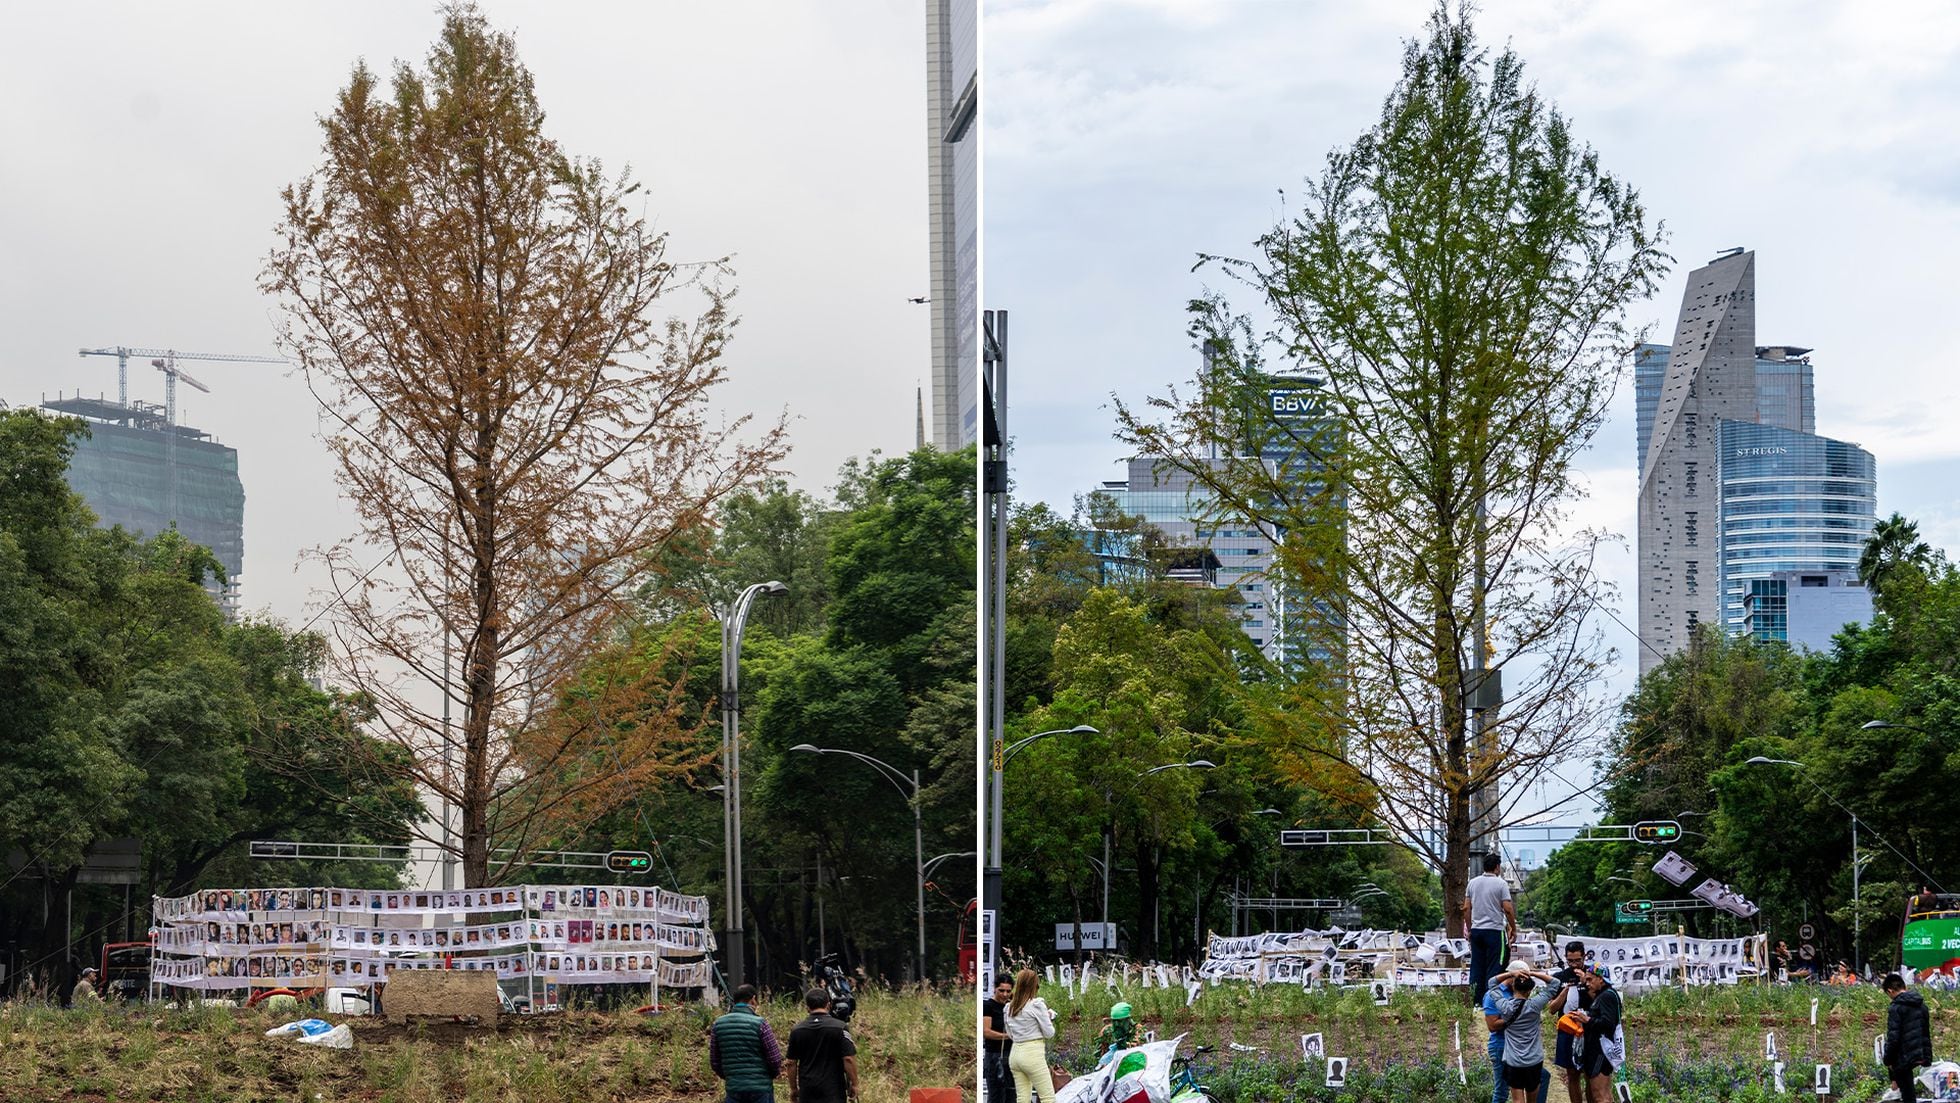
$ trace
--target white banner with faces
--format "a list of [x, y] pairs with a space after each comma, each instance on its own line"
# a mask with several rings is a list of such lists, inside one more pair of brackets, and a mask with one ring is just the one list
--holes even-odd
[[[1337, 928], [1228, 937], [1212, 934], [1198, 977], [1212, 983], [1237, 980], [1310, 986], [1352, 984], [1366, 978], [1386, 978], [1398, 987], [1445, 987], [1468, 985], [1467, 941], [1447, 938], [1440, 932], [1418, 935], [1373, 930], [1345, 931]], [[1615, 939], [1584, 939], [1589, 963], [1604, 968], [1615, 985], [1633, 991], [1666, 985], [1721, 985], [1761, 973], [1762, 938], [1706, 939], [1658, 935]], [[1550, 942], [1533, 938], [1517, 942], [1513, 954], [1548, 968], [1559, 966]]]
[[400, 970], [446, 969], [495, 972], [499, 977], [582, 983], [658, 983], [669, 988], [703, 987], [709, 984], [714, 940], [706, 929], [708, 900], [651, 887], [554, 885], [439, 892], [306, 888], [205, 890], [182, 897], [153, 899], [156, 946], [151, 976], [168, 986], [203, 989], [357, 987], [381, 983]]

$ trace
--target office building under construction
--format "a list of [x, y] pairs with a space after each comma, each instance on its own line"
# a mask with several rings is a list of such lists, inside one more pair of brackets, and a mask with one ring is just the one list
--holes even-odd
[[90, 435], [77, 441], [69, 473], [70, 487], [83, 498], [102, 526], [117, 526], [146, 537], [175, 526], [188, 539], [211, 550], [225, 570], [225, 581], [212, 587], [228, 619], [237, 615], [243, 554], [244, 489], [239, 474], [237, 450], [215, 442], [207, 432], [172, 422], [165, 407], [76, 396], [42, 401], [45, 411], [85, 419]]

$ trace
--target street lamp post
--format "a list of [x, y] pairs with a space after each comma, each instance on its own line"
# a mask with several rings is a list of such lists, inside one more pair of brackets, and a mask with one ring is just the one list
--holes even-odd
[[[1106, 937], [1109, 925], [1108, 915], [1111, 886], [1110, 869], [1112, 832], [1107, 820], [1111, 795], [1110, 791], [1106, 790], [1106, 824], [1104, 834], [1104, 851], [1102, 864], [1103, 886], [1101, 924]], [[1180, 769], [1213, 769], [1216, 765], [1208, 760], [1199, 759], [1188, 761], [1165, 764], [1138, 772], [1137, 777], [1142, 778], [1166, 771]]]
[[747, 586], [733, 602], [721, 622], [721, 684], [720, 701], [723, 721], [724, 883], [729, 921], [728, 982], [731, 990], [746, 981], [741, 854], [740, 717], [739, 681], [741, 640], [745, 623], [756, 596], [787, 594], [786, 584], [774, 580]]
[[1004, 768], [1009, 761], [1029, 745], [1041, 739], [1062, 734], [1100, 734], [1097, 728], [1084, 724], [1069, 728], [1044, 731], [1023, 738], [1008, 746], [1002, 741], [995, 743], [991, 761], [987, 854], [984, 869], [983, 898], [985, 907], [1000, 908], [1002, 903], [999, 897], [1003, 855]]
[[[1854, 972], [1862, 970], [1861, 952], [1862, 919], [1860, 901], [1859, 821], [1858, 816], [1820, 785], [1806, 775], [1799, 775], [1850, 817], [1852, 832], [1852, 850], [1854, 941]], [[1754, 756], [1745, 762], [1752, 765], [1773, 764], [1789, 765], [1802, 769], [1806, 768], [1805, 764], [1799, 761]]]
[[[923, 852], [922, 811], [920, 796], [921, 788], [919, 772], [915, 767], [909, 776], [910, 792], [908, 798], [915, 817], [915, 855], [917, 930], [917, 979], [924, 982], [926, 954], [924, 895], [925, 863]], [[860, 760], [870, 765], [905, 794], [908, 779], [902, 771], [874, 757], [857, 752], [833, 748], [822, 748], [805, 743], [792, 746], [790, 751], [820, 754], [839, 754]]]

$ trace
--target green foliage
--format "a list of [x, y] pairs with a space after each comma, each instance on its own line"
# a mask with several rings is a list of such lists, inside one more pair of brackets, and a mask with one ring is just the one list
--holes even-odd
[[[1047, 674], [1047, 685], [1027, 688], [1008, 738], [1087, 724], [1103, 734], [1055, 736], [1027, 746], [1007, 767], [1004, 945], [1036, 948], [1048, 944], [1055, 922], [1096, 922], [1103, 914], [1103, 835], [1110, 843], [1110, 914], [1132, 956], [1185, 960], [1200, 956], [1206, 928], [1231, 929], [1228, 895], [1241, 888], [1250, 895], [1342, 896], [1371, 880], [1389, 894], [1370, 898], [1365, 914], [1372, 923], [1426, 928], [1439, 920], [1432, 879], [1405, 851], [1285, 854], [1275, 845], [1282, 826], [1365, 826], [1368, 817], [1317, 793], [1288, 785], [1278, 762], [1299, 734], [1288, 728], [1289, 685], [1277, 679], [1245, 638], [1225, 593], [1169, 581], [1149, 549], [1163, 538], [1134, 519], [1100, 515], [1065, 524], [1046, 510], [1029, 509], [1018, 516], [1010, 560], [1010, 655]], [[1096, 532], [1135, 532], [1135, 569], [1099, 572], [1084, 549], [1081, 521]], [[1158, 766], [1201, 759], [1216, 767], [1144, 773]], [[1309, 918], [1290, 912], [1277, 922], [1294, 928]], [[1260, 929], [1269, 925], [1267, 912], [1246, 917]]]
[[[974, 590], [973, 453], [923, 449], [903, 457], [853, 460], [841, 472], [837, 502], [823, 502], [779, 484], [732, 498], [689, 543], [669, 548], [660, 589], [644, 592], [633, 644], [643, 661], [672, 663], [667, 676], [683, 679], [691, 708], [714, 709], [719, 685], [719, 610], [747, 584], [784, 581], [791, 592], [755, 603], [742, 653], [744, 924], [757, 945], [750, 958], [754, 979], [793, 990], [820, 948], [843, 951], [848, 966], [891, 978], [906, 975], [916, 954], [916, 881], [910, 776], [918, 770], [925, 858], [970, 852], [973, 844]], [[719, 782], [719, 726], [701, 732], [696, 751], [717, 761], [688, 776], [663, 779], [559, 845], [566, 849], [653, 848], [657, 882], [710, 895], [716, 916], [723, 914], [722, 801], [704, 789]], [[970, 857], [942, 861], [927, 890], [928, 974], [939, 978], [951, 971], [957, 916], [975, 891]], [[890, 765], [904, 780], [902, 785], [855, 758], [791, 751], [800, 744], [867, 755]]]
[[[1882, 969], [1896, 965], [1905, 898], [1928, 880], [1960, 889], [1960, 678], [1955, 657], [1960, 640], [1960, 574], [1940, 556], [1887, 552], [1876, 616], [1866, 625], [1845, 627], [1829, 652], [1798, 655], [1782, 645], [1705, 631], [1646, 675], [1626, 701], [1600, 779], [1607, 823], [1679, 818], [1686, 832], [1677, 849], [1704, 872], [1734, 885], [1763, 908], [1762, 925], [1795, 946], [1795, 928], [1807, 920], [1819, 927], [1819, 955], [1829, 961], [1853, 958], [1852, 935], [1863, 928], [1858, 956]], [[1647, 872], [1657, 848], [1591, 845], [1563, 848], [1530, 880], [1523, 907], [1554, 923], [1609, 936], [1612, 899], [1680, 897], [1684, 892]], [[1853, 908], [1852, 816], [1860, 822], [1861, 908]], [[1873, 546], [1916, 540], [1912, 523], [1894, 517]], [[1733, 924], [1709, 913], [1689, 913], [1690, 929]]]
[[[38, 967], [62, 933], [43, 923], [42, 894], [74, 886], [83, 856], [99, 841], [133, 837], [142, 847], [144, 878], [135, 900], [221, 883], [293, 884], [295, 875], [321, 872], [290, 866], [247, 871], [242, 844], [260, 837], [399, 842], [422, 810], [406, 788], [351, 776], [328, 751], [335, 741], [358, 741], [358, 706], [308, 685], [324, 643], [267, 622], [227, 625], [202, 583], [218, 573], [212, 554], [171, 530], [141, 540], [121, 530], [100, 530], [62, 480], [73, 437], [83, 425], [21, 411], [0, 414], [0, 468], [12, 473], [0, 496], [0, 704], [10, 737], [0, 744], [0, 848], [19, 850], [18, 874], [0, 886], [0, 920], [30, 954], [21, 965]], [[148, 926], [146, 907], [123, 916], [119, 890], [77, 889], [76, 932], [85, 948], [124, 928], [139, 932]], [[368, 866], [340, 883], [370, 883], [394, 871]]]

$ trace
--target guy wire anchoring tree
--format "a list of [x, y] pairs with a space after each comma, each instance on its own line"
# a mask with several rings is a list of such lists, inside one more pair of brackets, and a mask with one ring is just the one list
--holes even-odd
[[[716, 501], [760, 478], [783, 453], [781, 422], [743, 437], [746, 418], [717, 428], [703, 410], [708, 390], [727, 373], [723, 357], [733, 326], [723, 261], [684, 267], [666, 259], [666, 240], [627, 208], [639, 186], [565, 153], [542, 132], [544, 117], [510, 35], [493, 33], [471, 5], [449, 6], [425, 73], [398, 63], [389, 90], [361, 64], [323, 122], [326, 160], [312, 176], [284, 191], [285, 215], [261, 282], [285, 307], [284, 338], [329, 419], [340, 483], [360, 516], [358, 537], [323, 553], [332, 573], [339, 673], [373, 699], [379, 733], [406, 749], [412, 780], [458, 809], [460, 858], [468, 886], [489, 883], [492, 845], [524, 850], [615, 805], [655, 775], [696, 765], [693, 735], [704, 718], [659, 671], [685, 665], [633, 660], [622, 652], [621, 606], [675, 535], [700, 526]], [[656, 321], [653, 308], [670, 295], [698, 295], [698, 317]], [[453, 730], [432, 684], [455, 704]]]
[[[1518, 809], [1530, 783], [1597, 734], [1606, 713], [1594, 688], [1609, 654], [1587, 616], [1606, 589], [1591, 568], [1602, 533], [1562, 531], [1569, 504], [1582, 494], [1571, 465], [1601, 424], [1630, 337], [1623, 310], [1651, 293], [1667, 262], [1635, 191], [1601, 169], [1559, 113], [1522, 80], [1521, 61], [1507, 50], [1492, 61], [1477, 44], [1468, 14], [1438, 5], [1421, 41], [1411, 41], [1379, 122], [1308, 182], [1302, 213], [1261, 237], [1254, 260], [1207, 259], [1252, 288], [1278, 324], [1263, 340], [1217, 296], [1193, 304], [1194, 331], [1208, 358], [1195, 393], [1153, 398], [1142, 412], [1119, 405], [1120, 437], [1203, 487], [1213, 519], [1256, 523], [1276, 545], [1275, 578], [1289, 598], [1285, 617], [1297, 643], [1326, 657], [1297, 669], [1292, 720], [1312, 735], [1294, 757], [1300, 779], [1376, 815], [1441, 872], [1448, 928], [1460, 932], [1469, 860]], [[1478, 614], [1488, 619], [1486, 671], [1508, 671], [1501, 708], [1485, 708], [1480, 739], [1470, 713], [1477, 694]], [[1264, 345], [1315, 384], [1266, 373]], [[1473, 804], [1481, 794], [1491, 810], [1473, 827]]]

